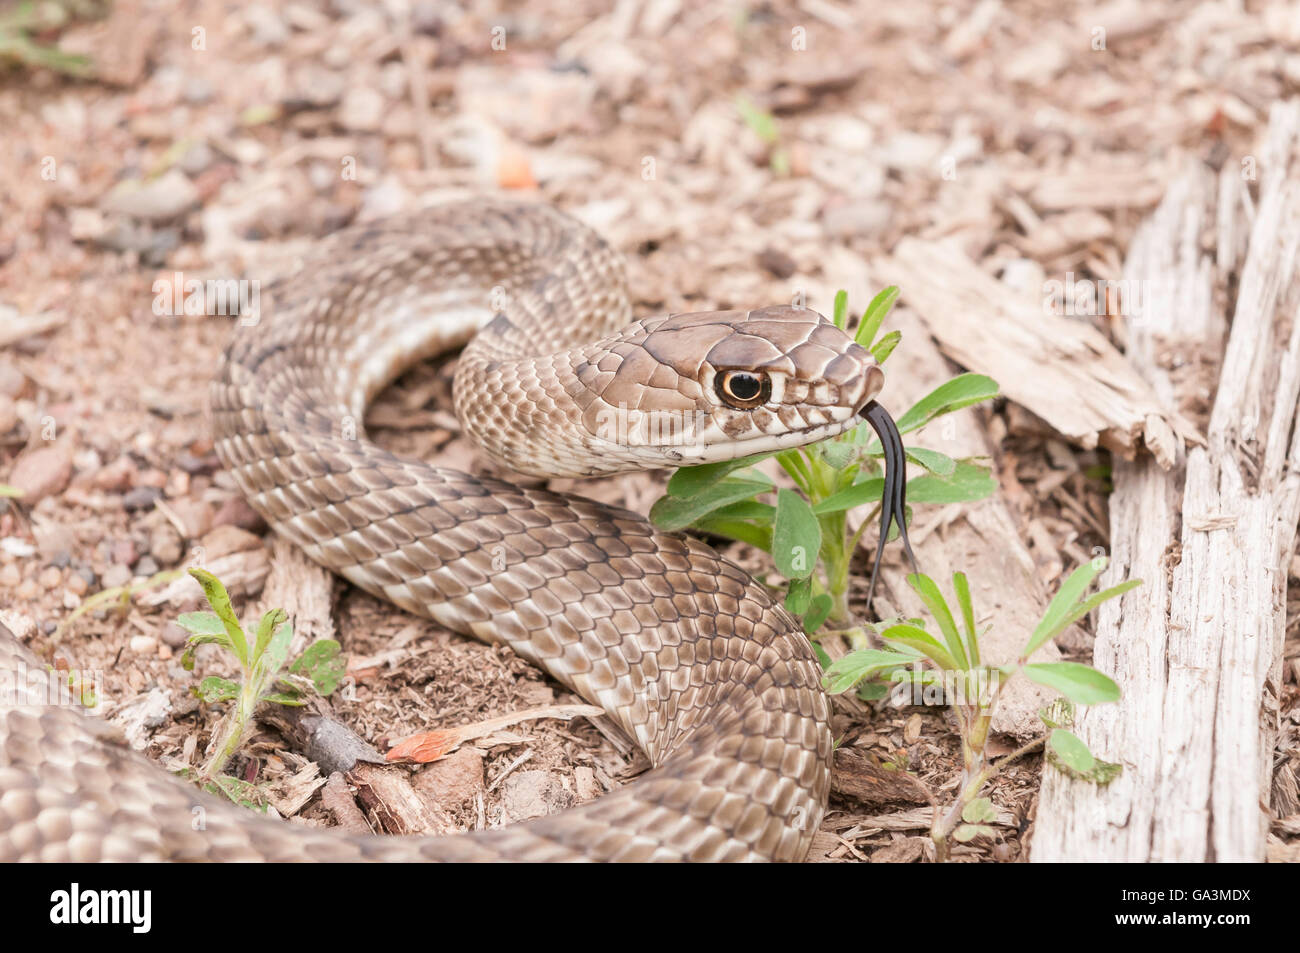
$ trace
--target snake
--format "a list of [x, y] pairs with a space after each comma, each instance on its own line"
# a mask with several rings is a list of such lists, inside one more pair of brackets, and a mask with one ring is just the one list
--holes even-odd
[[[0, 860], [337, 861], [796, 861], [804, 858], [827, 809], [833, 742], [821, 665], [797, 619], [761, 584], [694, 535], [661, 531], [637, 512], [546, 488], [545, 477], [596, 477], [643, 469], [731, 463], [840, 435], [866, 420], [880, 436], [887, 471], [876, 567], [892, 520], [905, 532], [902, 446], [894, 421], [876, 401], [884, 373], [869, 351], [815, 309], [789, 306], [633, 318], [623, 259], [595, 230], [547, 204], [478, 198], [437, 204], [328, 235], [265, 290], [254, 315], [241, 317], [211, 385], [210, 405], [215, 453], [253, 509], [313, 560], [365, 591], [455, 632], [509, 648], [606, 713], [644, 752], [652, 766], [637, 779], [569, 810], [507, 826], [443, 837], [358, 835], [288, 823], [219, 800], [111, 739], [101, 720], [86, 716], [46, 665], [0, 625]], [[471, 473], [393, 454], [368, 439], [362, 422], [368, 401], [414, 362], [459, 348], [452, 398], [462, 428], [484, 451], [492, 472]]]

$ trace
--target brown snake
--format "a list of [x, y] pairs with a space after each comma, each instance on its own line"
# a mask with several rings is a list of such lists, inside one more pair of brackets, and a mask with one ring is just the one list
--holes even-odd
[[136, 754], [109, 743], [65, 696], [48, 699], [43, 665], [0, 626], [0, 859], [311, 860], [798, 860], [804, 856], [826, 808], [832, 744], [820, 666], [798, 624], [758, 583], [696, 539], [657, 531], [645, 518], [619, 507], [400, 458], [367, 441], [359, 428], [367, 400], [412, 362], [466, 343], [453, 385], [456, 409], [465, 429], [504, 467], [527, 474], [583, 476], [730, 459], [811, 442], [883, 414], [873, 400], [884, 377], [869, 353], [814, 311], [788, 308], [665, 316], [632, 322], [619, 259], [592, 231], [548, 207], [494, 201], [439, 206], [369, 228], [339, 232], [264, 296], [260, 322], [237, 328], [211, 392], [216, 450], [254, 508], [312, 558], [369, 592], [456, 631], [508, 646], [605, 711], [645, 750], [654, 767], [640, 779], [568, 812], [478, 834], [440, 838], [346, 836], [266, 819], [201, 794]]

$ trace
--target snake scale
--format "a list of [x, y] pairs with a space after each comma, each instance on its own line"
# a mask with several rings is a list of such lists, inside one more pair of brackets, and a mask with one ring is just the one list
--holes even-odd
[[460, 633], [506, 645], [609, 714], [644, 750], [654, 767], [636, 781], [565, 813], [453, 838], [359, 837], [285, 824], [210, 798], [136, 754], [106, 740], [96, 722], [49, 688], [44, 666], [0, 626], [0, 860], [799, 860], [822, 819], [829, 789], [832, 740], [819, 663], [798, 624], [759, 584], [696, 538], [657, 531], [643, 516], [618, 507], [396, 456], [367, 441], [360, 425], [367, 401], [410, 363], [464, 345], [454, 384], [455, 408], [465, 430], [503, 467], [524, 474], [586, 476], [731, 459], [812, 442], [870, 420], [887, 450], [886, 518], [902, 515], [901, 449], [893, 423], [874, 401], [884, 376], [870, 354], [816, 311], [791, 308], [670, 315], [633, 322], [620, 259], [593, 230], [546, 206], [492, 200], [441, 205], [332, 235], [264, 294], [260, 320], [236, 329], [210, 393], [216, 451], [253, 507], [316, 561], [371, 593]]

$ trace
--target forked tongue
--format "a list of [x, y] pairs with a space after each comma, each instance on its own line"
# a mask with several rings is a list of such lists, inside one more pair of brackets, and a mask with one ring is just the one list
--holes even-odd
[[905, 457], [901, 436], [893, 418], [880, 404], [872, 400], [858, 413], [870, 424], [882, 443], [885, 473], [880, 516], [880, 532], [873, 566], [867, 605], [868, 610], [872, 609], [881, 561], [892, 523], [896, 522], [914, 573], [920, 573], [909, 541], [906, 521], [905, 498], [906, 494]]

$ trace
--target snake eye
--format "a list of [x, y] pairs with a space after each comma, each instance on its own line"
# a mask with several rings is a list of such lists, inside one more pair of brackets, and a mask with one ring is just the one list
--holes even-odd
[[742, 371], [728, 371], [718, 376], [716, 387], [718, 393], [724, 402], [733, 407], [741, 409], [752, 409], [767, 401], [771, 394], [771, 384], [767, 375]]

